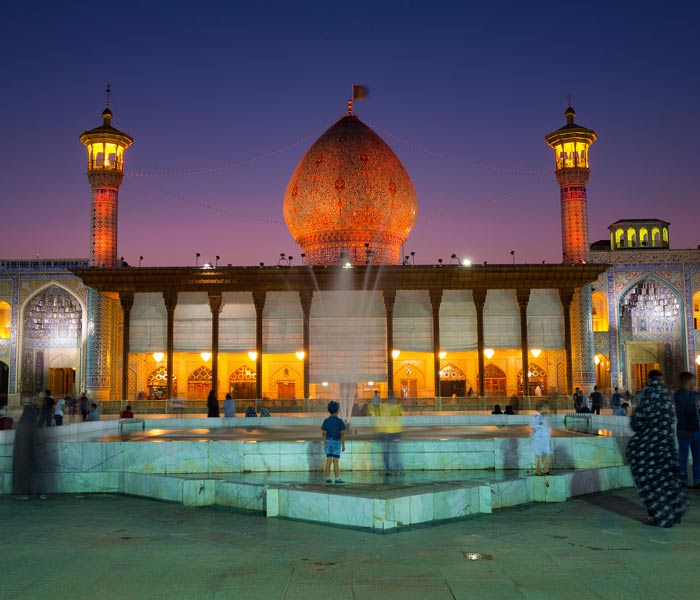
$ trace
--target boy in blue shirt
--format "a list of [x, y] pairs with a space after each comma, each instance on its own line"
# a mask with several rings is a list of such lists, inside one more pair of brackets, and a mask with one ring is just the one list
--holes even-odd
[[327, 406], [330, 416], [323, 421], [322, 427], [324, 443], [327, 457], [325, 468], [326, 483], [329, 484], [333, 482], [330, 476], [330, 471], [331, 463], [333, 464], [335, 483], [338, 484], [346, 483], [339, 477], [339, 461], [341, 450], [345, 451], [345, 424], [337, 415], [339, 408], [339, 404], [334, 401], [330, 401]]

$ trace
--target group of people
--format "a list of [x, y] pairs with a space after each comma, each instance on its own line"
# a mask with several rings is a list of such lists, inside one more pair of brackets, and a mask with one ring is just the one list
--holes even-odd
[[516, 413], [511, 405], [506, 405], [505, 411], [502, 410], [500, 404], [495, 404], [491, 414], [496, 415], [515, 415]]
[[[598, 386], [594, 386], [593, 392], [587, 398], [579, 387], [576, 387], [573, 396], [573, 404], [574, 408], [577, 413], [592, 413], [600, 415], [601, 411], [605, 404], [605, 399]], [[610, 406], [615, 416], [627, 416], [629, 411], [632, 397], [628, 390], [623, 395], [616, 386], [610, 400]]]
[[[217, 418], [221, 417], [219, 403], [215, 392], [212, 388], [208, 394], [207, 403], [207, 418]], [[230, 393], [227, 393], [223, 402], [224, 417], [229, 418], [236, 416], [236, 411], [235, 402]], [[259, 416], [253, 406], [248, 406], [244, 415], [246, 417], [271, 417], [269, 409], [264, 406], [260, 408]]]
[[100, 421], [100, 415], [98, 406], [95, 402], [90, 403], [86, 394], [82, 394], [78, 401], [69, 395], [61, 397], [57, 400], [53, 397], [51, 390], [47, 389], [38, 393], [31, 404], [27, 406], [35, 414], [37, 421], [38, 427], [62, 426], [67, 412], [72, 415], [76, 413], [76, 407], [79, 407], [81, 415], [83, 421]]

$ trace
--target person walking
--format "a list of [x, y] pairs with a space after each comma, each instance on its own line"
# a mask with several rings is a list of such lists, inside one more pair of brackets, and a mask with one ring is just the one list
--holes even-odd
[[49, 427], [52, 425], [54, 406], [56, 402], [52, 396], [50, 390], [45, 390], [41, 409], [40, 420], [40, 427]]
[[700, 489], [700, 420], [694, 396], [692, 390], [695, 380], [695, 376], [689, 372], [682, 372], [679, 377], [681, 387], [674, 393], [674, 400], [677, 422], [677, 433], [679, 453], [679, 470], [682, 484], [687, 483], [688, 479], [687, 467], [689, 451], [692, 455], [693, 488]]
[[381, 400], [378, 389], [375, 389], [372, 399], [372, 408], [374, 416], [380, 416], [381, 406]]
[[535, 456], [536, 474], [540, 476], [550, 474], [551, 466], [551, 429], [545, 415], [549, 412], [549, 406], [545, 403], [539, 404], [535, 413], [530, 419], [532, 448]]
[[611, 407], [613, 411], [613, 415], [616, 413], [614, 411], [621, 407], [623, 395], [619, 391], [618, 387], [614, 387], [614, 392], [611, 398]]
[[639, 495], [648, 511], [648, 518], [646, 524], [667, 528], [679, 523], [689, 506], [689, 500], [678, 476], [678, 456], [675, 445], [670, 397], [663, 383], [663, 374], [656, 369], [649, 372], [647, 385], [640, 395], [635, 412], [630, 421], [630, 425], [635, 432], [627, 447], [627, 458]]
[[82, 421], [87, 421], [88, 411], [89, 413], [89, 407], [88, 398], [86, 394], [82, 393], [79, 400], [79, 404], [80, 412], [82, 417]]
[[220, 417], [219, 403], [216, 397], [215, 390], [211, 389], [208, 396], [207, 401], [207, 418], [216, 418]]
[[602, 393], [598, 389], [597, 384], [590, 396], [591, 406], [591, 412], [600, 416], [602, 403], [603, 401], [603, 397]]
[[57, 401], [54, 413], [54, 418], [56, 426], [62, 426], [63, 424], [64, 413], [66, 402], [65, 398], [59, 398], [59, 400]]

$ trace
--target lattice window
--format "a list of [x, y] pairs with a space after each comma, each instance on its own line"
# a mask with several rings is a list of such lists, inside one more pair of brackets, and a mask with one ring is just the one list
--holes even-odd
[[448, 363], [441, 367], [440, 374], [440, 380], [466, 380], [466, 375], [462, 370], [455, 366], [450, 363]]
[[208, 368], [204, 366], [201, 366], [191, 373], [189, 377], [189, 382], [211, 382], [213, 377], [212, 371]]
[[242, 366], [231, 374], [230, 378], [230, 382], [241, 381], [256, 381], [257, 376], [255, 371], [246, 366]]

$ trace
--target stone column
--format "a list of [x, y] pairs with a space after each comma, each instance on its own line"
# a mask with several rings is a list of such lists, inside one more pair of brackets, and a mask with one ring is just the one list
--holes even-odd
[[440, 345], [440, 326], [439, 313], [443, 292], [440, 288], [439, 290], [432, 289], [428, 291], [432, 312], [433, 334], [433, 351], [434, 373], [434, 380], [435, 398], [440, 397], [440, 361], [439, 354], [441, 350]]
[[131, 399], [128, 398], [128, 366], [130, 339], [130, 314], [134, 300], [134, 294], [131, 292], [120, 292], [120, 301], [123, 314], [122, 349], [122, 379], [121, 383], [122, 389], [122, 398], [127, 401]]
[[173, 383], [174, 361], [174, 315], [177, 304], [177, 300], [178, 294], [176, 290], [163, 291], [163, 295], [167, 313], [167, 360], [166, 364], [167, 374], [167, 394], [168, 400], [172, 400], [173, 396]]
[[572, 378], [574, 387], [580, 387], [587, 396], [592, 391], [596, 381], [596, 372], [594, 360], [595, 348], [592, 327], [592, 293], [590, 285], [586, 285], [575, 291], [571, 308], [572, 343], [573, 353], [573, 371]]
[[254, 291], [253, 296], [256, 314], [256, 350], [257, 354], [256, 363], [256, 394], [258, 399], [262, 399], [262, 378], [263, 356], [263, 314], [266, 295], [265, 291]]
[[523, 396], [529, 396], [529, 349], [527, 323], [527, 310], [530, 294], [530, 289], [517, 289], [516, 296], [520, 313], [521, 350], [522, 361], [523, 383]]
[[478, 394], [482, 399], [485, 394], [484, 369], [484, 351], [485, 347], [484, 338], [484, 309], [487, 292], [487, 289], [474, 289], [472, 295], [476, 310], [477, 328], [478, 378], [479, 382], [478, 387]]
[[396, 290], [392, 290], [384, 289], [383, 296], [386, 315], [386, 344], [387, 366], [387, 380], [388, 396], [394, 395], [394, 368], [393, 347], [393, 317], [396, 295]]
[[561, 288], [559, 292], [563, 310], [565, 342], [566, 366], [566, 373], [567, 383], [566, 388], [568, 396], [573, 394], [572, 373], [573, 368], [572, 351], [571, 320], [571, 308], [574, 291], [572, 288]]
[[91, 287], [88, 291], [88, 312], [86, 362], [86, 385], [88, 395], [95, 401], [105, 401], [110, 399], [111, 385], [112, 357], [114, 350], [113, 343], [115, 319], [113, 309], [114, 301], [104, 296]]
[[309, 399], [310, 393], [310, 315], [313, 297], [313, 291], [300, 291], [300, 298], [303, 315], [303, 349], [304, 353], [303, 368], [303, 391], [304, 399]]
[[223, 295], [219, 292], [209, 292], [208, 298], [212, 317], [212, 339], [211, 343], [212, 363], [212, 388], [218, 399], [218, 389], [219, 339], [219, 318], [223, 303]]

